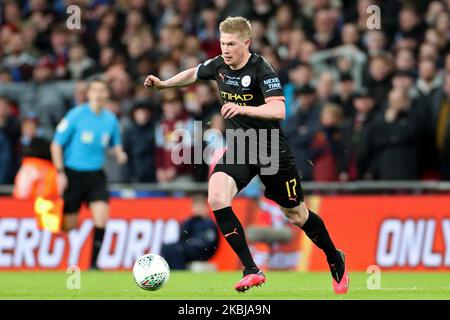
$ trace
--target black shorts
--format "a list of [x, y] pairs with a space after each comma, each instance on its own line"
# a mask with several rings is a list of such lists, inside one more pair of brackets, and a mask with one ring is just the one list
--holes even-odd
[[287, 152], [280, 157], [279, 165], [277, 173], [271, 175], [261, 174], [261, 166], [254, 164], [230, 164], [225, 162], [226, 152], [222, 157], [221, 161], [216, 164], [211, 174], [218, 172], [223, 172], [232, 177], [236, 183], [239, 193], [257, 174], [265, 186], [264, 196], [274, 201], [281, 206], [287, 208], [292, 208], [298, 206], [304, 199], [299, 176], [295, 163], [295, 159], [289, 149]]
[[93, 171], [78, 171], [67, 168], [65, 170], [68, 180], [68, 186], [63, 195], [64, 203], [64, 213], [77, 213], [83, 203], [89, 203], [95, 201], [100, 201], [109, 202], [109, 193], [107, 189], [106, 177], [103, 170]]

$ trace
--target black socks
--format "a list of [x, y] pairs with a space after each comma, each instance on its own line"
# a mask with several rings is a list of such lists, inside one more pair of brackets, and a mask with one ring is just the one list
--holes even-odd
[[94, 227], [94, 232], [93, 247], [91, 261], [91, 268], [97, 269], [97, 261], [98, 255], [100, 251], [104, 236], [105, 232], [105, 229], [103, 228]]
[[219, 228], [222, 234], [223, 234], [227, 241], [234, 251], [239, 257], [244, 267], [244, 275], [249, 274], [256, 273], [260, 271], [256, 266], [249, 249], [244, 232], [244, 230], [240, 222], [234, 213], [230, 206], [217, 210], [213, 211]]
[[318, 215], [310, 210], [309, 210], [309, 217], [303, 226], [302, 229], [315, 245], [324, 251], [325, 254], [329, 263], [339, 261], [342, 259], [339, 253], [336, 249], [331, 239], [323, 221]]
[[[240, 222], [230, 206], [217, 210], [213, 211], [219, 228], [229, 244], [237, 255], [238, 255], [244, 267], [244, 275], [259, 272], [259, 270], [255, 264], [248, 247], [243, 228]], [[323, 221], [317, 214], [309, 210], [309, 217], [302, 228], [303, 230], [313, 243], [323, 250], [329, 263], [342, 263], [342, 257], [335, 247], [331, 239]]]

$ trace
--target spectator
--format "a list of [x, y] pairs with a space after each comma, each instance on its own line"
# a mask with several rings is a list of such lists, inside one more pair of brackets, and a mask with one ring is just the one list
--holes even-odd
[[6, 181], [10, 183], [12, 182], [16, 171], [19, 165], [19, 161], [17, 153], [19, 141], [20, 133], [20, 126], [18, 121], [15, 115], [14, 115], [12, 106], [10, 102], [7, 98], [0, 96], [0, 132], [2, 132], [3, 136], [9, 144], [9, 148], [11, 155], [9, 164], [5, 165], [4, 169], [8, 172]]
[[302, 45], [299, 52], [298, 60], [302, 62], [309, 63], [310, 63], [311, 58], [317, 50], [317, 48], [315, 44], [313, 42], [309, 41], [305, 41]]
[[32, 74], [33, 67], [36, 63], [36, 59], [26, 50], [24, 38], [22, 34], [18, 32], [11, 34], [8, 42], [5, 46], [5, 50], [8, 54], [6, 56], [3, 60], [2, 65], [12, 71], [14, 81], [26, 81], [30, 79]]
[[334, 102], [342, 108], [344, 116], [347, 118], [353, 117], [354, 108], [353, 110], [353, 101], [356, 90], [355, 83], [351, 75], [352, 74], [345, 73], [340, 75], [339, 88], [337, 91], [337, 94], [333, 95], [330, 99], [333, 103]]
[[331, 72], [335, 78], [339, 77], [340, 73], [350, 73], [355, 80], [357, 86], [360, 87], [362, 83], [362, 73], [367, 61], [366, 55], [354, 45], [350, 44], [340, 46], [329, 50], [323, 50], [316, 53], [311, 56], [310, 63], [314, 66], [315, 74], [321, 74], [325, 72]]
[[339, 106], [331, 103], [327, 103], [322, 107], [320, 118], [320, 130], [314, 135], [311, 147], [312, 157], [311, 157], [313, 168], [312, 167], [314, 181], [329, 181], [346, 180], [349, 178], [346, 175], [344, 166], [345, 162], [344, 146], [342, 139], [342, 134], [340, 128], [343, 118], [342, 108]]
[[389, 91], [391, 87], [391, 76], [393, 72], [393, 64], [392, 57], [389, 53], [384, 53], [373, 57], [372, 58], [369, 63], [369, 73], [367, 78], [365, 82], [365, 86], [374, 93], [375, 100], [377, 105], [382, 105], [387, 96]]
[[397, 52], [397, 53], [395, 57], [395, 69], [403, 71], [404, 70], [411, 71], [415, 70], [416, 66], [416, 61], [415, 57], [414, 52], [408, 49], [402, 49]]
[[314, 28], [315, 32], [312, 36], [311, 40], [315, 43], [320, 50], [325, 49], [329, 49], [338, 46], [340, 43], [340, 39], [337, 32], [337, 20], [331, 9], [319, 9], [314, 16]]
[[148, 26], [144, 20], [144, 17], [141, 11], [134, 9], [127, 12], [126, 21], [125, 27], [121, 41], [126, 45], [130, 39], [131, 39], [135, 36], [139, 36], [140, 35], [148, 30]]
[[109, 85], [111, 89], [111, 98], [118, 102], [119, 113], [127, 114], [130, 110], [132, 105], [133, 100], [133, 96], [131, 79], [129, 74], [123, 65], [114, 65], [106, 70], [105, 75]]
[[39, 59], [39, 60], [33, 71], [33, 80], [23, 83], [16, 83], [14, 82], [6, 83], [0, 86], [0, 95], [6, 96], [9, 99], [18, 103], [21, 115], [31, 112], [36, 112], [41, 126], [47, 139], [51, 138], [57, 124], [64, 116], [68, 103], [73, 97], [75, 82], [69, 81], [57, 81], [54, 77], [55, 64], [51, 57], [47, 56]]
[[284, 90], [284, 94], [286, 99], [286, 116], [287, 118], [296, 112], [296, 111], [293, 105], [294, 96], [296, 89], [304, 85], [311, 83], [313, 79], [313, 72], [311, 67], [309, 64], [296, 61], [294, 61], [289, 69], [288, 76], [288, 82], [283, 86]]
[[8, 83], [13, 81], [11, 74], [8, 70], [7, 68], [1, 67], [0, 68], [0, 84]]
[[317, 89], [316, 91], [318, 100], [322, 103], [326, 102], [330, 100], [334, 94], [335, 83], [335, 79], [332, 73], [330, 72], [325, 72], [320, 74], [317, 85]]
[[198, 37], [201, 43], [201, 48], [208, 58], [212, 58], [220, 54], [220, 45], [218, 27], [218, 13], [217, 9], [213, 5], [205, 8], [201, 11], [202, 25], [198, 33]]
[[54, 60], [55, 77], [60, 79], [66, 76], [67, 72], [66, 66], [67, 67], [69, 47], [69, 40], [68, 35], [66, 31], [66, 26], [62, 25], [56, 25], [51, 31], [50, 39], [50, 43], [52, 56]]
[[20, 148], [21, 152], [21, 156], [23, 156], [24, 150], [25, 150], [29, 147], [32, 140], [39, 137], [39, 124], [38, 120], [37, 115], [31, 112], [30, 112], [22, 118], [21, 125]]
[[74, 93], [74, 95], [72, 105], [75, 106], [82, 104], [87, 102], [87, 94], [88, 86], [87, 82], [83, 81], [78, 81], [75, 86]]
[[10, 173], [12, 153], [10, 145], [8, 140], [6, 136], [7, 135], [2, 132], [4, 131], [0, 131], [0, 184], [9, 184], [10, 182]]
[[[172, 151], [175, 146], [183, 147], [183, 151], [178, 151], [177, 156], [191, 160], [184, 152], [192, 149], [193, 125], [193, 121], [184, 109], [182, 98], [180, 92], [173, 89], [164, 91], [163, 96], [162, 108], [163, 112], [162, 118], [156, 126], [156, 177], [158, 182], [194, 181], [191, 173], [193, 168], [188, 164], [184, 163], [175, 164], [172, 158]], [[189, 137], [184, 136], [180, 137], [180, 131], [174, 132], [178, 129], [184, 129], [183, 134], [189, 134]]]
[[137, 77], [139, 74], [138, 69], [138, 65], [139, 61], [143, 59], [147, 56], [154, 59], [156, 54], [152, 54], [152, 50], [154, 45], [154, 39], [151, 33], [145, 32], [138, 35], [134, 36], [128, 40], [127, 45], [127, 51], [129, 58], [127, 62], [127, 68], [133, 77]]
[[354, 110], [351, 117], [344, 121], [341, 128], [343, 137], [344, 149], [346, 164], [345, 162], [343, 172], [340, 176], [340, 180], [357, 180], [360, 178], [360, 174], [358, 170], [358, 158], [362, 145], [362, 139], [367, 128], [374, 117], [376, 110], [375, 101], [373, 96], [367, 88], [361, 88], [354, 96], [352, 109], [353, 107]]
[[430, 96], [437, 88], [441, 86], [441, 80], [437, 73], [437, 68], [434, 60], [423, 60], [419, 62], [419, 76], [416, 83], [417, 88], [422, 95], [426, 98]]
[[[289, 31], [289, 38], [287, 52], [285, 58], [284, 56], [284, 60], [289, 61], [295, 60], [298, 59], [298, 55], [300, 54], [301, 48], [304, 42], [306, 42], [306, 37], [305, 32], [301, 29], [297, 27]], [[252, 28], [252, 33], [253, 31], [253, 26]]]
[[352, 23], [346, 23], [342, 28], [342, 42], [343, 46], [353, 47], [354, 48], [359, 50], [360, 42], [360, 36], [358, 28], [356, 24]]
[[364, 43], [369, 59], [372, 57], [383, 53], [386, 47], [387, 42], [385, 34], [380, 30], [370, 30], [365, 33], [364, 39]]
[[427, 60], [436, 61], [439, 59], [439, 54], [436, 46], [430, 43], [424, 43], [420, 46], [419, 51], [419, 61]]
[[95, 61], [91, 58], [87, 56], [86, 48], [80, 43], [76, 43], [69, 48], [69, 60], [67, 64], [68, 77], [72, 80], [78, 80], [85, 79], [90, 76], [96, 73], [97, 69]]
[[418, 142], [420, 131], [417, 126], [420, 120], [412, 110], [411, 105], [412, 103], [406, 92], [397, 88], [390, 91], [388, 99], [388, 104], [387, 108], [384, 112], [379, 114], [367, 130], [362, 146], [363, 148], [360, 154], [360, 171], [366, 179], [371, 178], [383, 180], [415, 180], [419, 178]]
[[298, 89], [296, 92], [296, 100], [298, 99], [300, 105], [296, 113], [290, 118], [286, 122], [284, 131], [293, 151], [296, 160], [296, 164], [300, 171], [301, 180], [308, 181], [312, 180], [311, 149], [310, 151], [311, 141], [319, 129], [320, 123], [320, 110], [321, 108], [318, 103], [315, 90], [311, 85], [307, 84]]
[[421, 95], [420, 91], [417, 89], [414, 74], [412, 70], [403, 70], [401, 69], [394, 72], [392, 79], [392, 87], [395, 88], [400, 88], [408, 93], [409, 97], [413, 99], [419, 98]]
[[445, 65], [444, 72], [450, 72], [450, 51], [445, 57]]
[[22, 23], [22, 18], [23, 18], [21, 10], [19, 6], [19, 3], [14, 1], [5, 1], [4, 6], [4, 12], [3, 16], [4, 20], [4, 25], [5, 25], [9, 26], [15, 29], [19, 29]]
[[197, 121], [201, 121], [205, 126], [209, 122], [214, 114], [219, 110], [221, 106], [214, 93], [213, 89], [210, 84], [206, 83], [200, 83], [195, 86], [195, 91], [191, 92], [186, 92], [184, 96], [186, 104], [186, 109], [190, 114], [193, 119]]
[[443, 86], [434, 93], [431, 100], [431, 108], [430, 113], [431, 121], [431, 137], [434, 139], [437, 151], [437, 157], [438, 167], [441, 175], [441, 179], [446, 180], [450, 180], [450, 73], [446, 72], [444, 76]]
[[151, 104], [144, 102], [136, 102], [131, 111], [131, 123], [124, 129], [123, 136], [123, 145], [125, 153], [128, 155], [127, 172], [126, 176], [128, 181], [141, 183], [156, 182], [155, 171], [155, 128], [154, 117]]
[[[439, 56], [437, 63], [438, 62], [440, 66], [441, 64], [441, 58], [446, 52], [448, 48], [447, 46], [447, 42], [448, 40], [445, 33], [442, 33], [438, 31], [439, 30], [433, 28], [429, 28], [426, 32], [425, 37], [425, 43], [427, 43], [433, 46], [437, 49]], [[448, 17], [446, 13], [443, 14], [448, 18]], [[441, 17], [445, 17], [444, 16], [441, 15]]]
[[171, 244], [162, 245], [161, 253], [168, 263], [171, 270], [185, 270], [188, 264], [194, 261], [206, 261], [214, 255], [217, 249], [218, 243], [218, 232], [214, 222], [210, 217], [205, 195], [198, 194], [193, 197], [192, 210], [192, 216], [183, 222], [180, 228], [180, 234], [178, 242]]
[[179, 18], [181, 22], [182, 28], [184, 33], [189, 34], [195, 34], [197, 31], [197, 25], [196, 21], [198, 16], [196, 15], [197, 8], [193, 0], [180, 0], [176, 2], [176, 11]]
[[401, 9], [399, 16], [399, 29], [394, 37], [396, 40], [408, 38], [415, 38], [418, 42], [422, 42], [424, 34], [424, 30], [425, 26], [421, 16], [416, 8], [410, 4], [405, 4]]
[[252, 29], [252, 40], [250, 44], [251, 51], [254, 52], [260, 52], [263, 46], [268, 45], [269, 41], [267, 37], [267, 29], [266, 25], [261, 19], [257, 18], [256, 18], [251, 21]]

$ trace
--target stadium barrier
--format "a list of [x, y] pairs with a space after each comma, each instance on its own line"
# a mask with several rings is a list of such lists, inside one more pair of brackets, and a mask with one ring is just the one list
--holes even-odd
[[[446, 195], [336, 195], [332, 196], [309, 196], [306, 200], [310, 208], [322, 215], [337, 246], [346, 252], [349, 270], [364, 271], [371, 265], [377, 265], [383, 270], [410, 271], [425, 271], [450, 270], [450, 197]], [[88, 268], [92, 243], [92, 221], [87, 210], [83, 209], [80, 215], [79, 228], [66, 235], [54, 235], [37, 229], [33, 211], [33, 202], [3, 197], [0, 201], [0, 270], [49, 269], [66, 269], [68, 265], [77, 265], [82, 269]], [[147, 199], [113, 199], [111, 203], [111, 218], [108, 223], [104, 242], [99, 257], [99, 266], [104, 269], [130, 269], [136, 258], [147, 252], [159, 253], [162, 244], [177, 241], [180, 231], [180, 222], [191, 214], [191, 198], [152, 198]], [[267, 269], [286, 269], [308, 271], [322, 271], [328, 269], [323, 253], [312, 244], [300, 230], [289, 225], [276, 205], [267, 199], [238, 198], [233, 202], [233, 207], [244, 226], [267, 226], [273, 228], [292, 228], [291, 242], [285, 244], [251, 243], [251, 249], [257, 263]], [[220, 270], [240, 270], [239, 262], [222, 237], [218, 251], [211, 261]]]
[[[445, 193], [450, 194], [450, 182], [442, 181], [353, 181], [349, 182], [302, 182], [302, 188], [306, 194], [310, 193], [319, 194], [377, 194], [392, 193], [415, 194], [430, 193], [434, 194], [439, 193]], [[139, 197], [141, 193], [144, 195], [163, 195], [170, 193], [182, 194], [188, 192], [205, 192], [209, 189], [207, 183], [195, 182], [177, 182], [173, 183], [135, 183], [131, 184], [115, 183], [111, 183], [109, 186], [110, 191], [117, 197], [130, 198]], [[11, 196], [13, 191], [13, 185], [0, 185], [0, 195], [7, 196]]]

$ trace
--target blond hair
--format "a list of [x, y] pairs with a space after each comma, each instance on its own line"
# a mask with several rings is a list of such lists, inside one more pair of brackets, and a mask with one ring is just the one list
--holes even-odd
[[238, 33], [241, 40], [243, 40], [247, 39], [251, 37], [251, 25], [249, 20], [243, 17], [239, 16], [237, 17], [228, 17], [223, 21], [219, 24], [219, 29], [221, 33], [227, 33], [231, 34]]
[[341, 121], [342, 120], [344, 115], [343, 112], [342, 108], [337, 104], [329, 102], [327, 102], [323, 107], [321, 111], [321, 113], [322, 117], [324, 113], [329, 112], [333, 115], [333, 117], [339, 121]]

